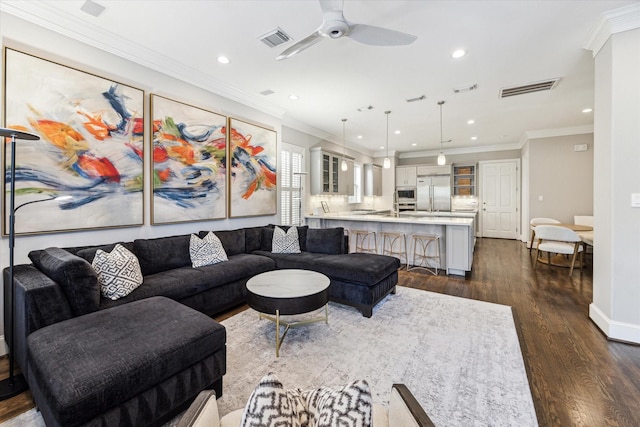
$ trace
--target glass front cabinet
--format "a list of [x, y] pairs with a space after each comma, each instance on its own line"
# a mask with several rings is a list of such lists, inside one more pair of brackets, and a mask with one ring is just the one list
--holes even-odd
[[476, 165], [457, 165], [453, 164], [453, 173], [452, 177], [453, 183], [453, 196], [476, 196]]
[[353, 190], [353, 159], [346, 157], [349, 169], [345, 172], [341, 171], [341, 167], [342, 155], [324, 151], [319, 147], [310, 148], [310, 164], [311, 170], [310, 183], [311, 187], [310, 191], [312, 195], [349, 195]]

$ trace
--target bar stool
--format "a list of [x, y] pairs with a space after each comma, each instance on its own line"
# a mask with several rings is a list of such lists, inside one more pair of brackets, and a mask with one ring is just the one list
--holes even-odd
[[355, 246], [354, 252], [359, 253], [372, 253], [377, 254], [378, 250], [376, 234], [374, 231], [364, 230], [349, 230], [349, 236], [355, 238]]
[[[406, 262], [408, 268], [408, 257], [406, 237], [406, 233], [394, 232], [381, 232], [380, 234], [382, 241], [382, 254], [385, 255], [395, 256], [399, 258], [402, 263], [402, 256]], [[397, 246], [400, 246], [397, 251], [396, 248]]]
[[[430, 235], [412, 234], [413, 246], [413, 254], [412, 267], [406, 270], [423, 269], [435, 275], [438, 275], [438, 269], [441, 267], [442, 263], [440, 251], [439, 236], [437, 235]], [[433, 243], [435, 243], [435, 255], [428, 255], [428, 248]], [[437, 260], [437, 266], [430, 265], [430, 261]], [[419, 252], [417, 251], [418, 247], [422, 250]]]

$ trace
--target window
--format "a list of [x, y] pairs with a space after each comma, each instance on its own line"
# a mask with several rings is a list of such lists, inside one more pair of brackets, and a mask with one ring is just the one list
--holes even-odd
[[354, 176], [353, 195], [348, 196], [348, 203], [362, 203], [362, 165], [358, 164], [354, 164], [353, 170]]
[[284, 143], [281, 153], [280, 166], [281, 173], [280, 177], [281, 181], [280, 212], [281, 216], [280, 223], [283, 225], [302, 225], [303, 188], [304, 180], [304, 175], [301, 174], [304, 162], [304, 148]]

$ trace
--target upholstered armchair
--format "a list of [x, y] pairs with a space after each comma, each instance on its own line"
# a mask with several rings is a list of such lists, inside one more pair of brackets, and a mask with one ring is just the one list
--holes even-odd
[[[393, 384], [388, 408], [378, 404], [373, 405], [373, 427], [434, 427], [433, 423], [408, 388], [403, 384]], [[178, 427], [238, 427], [241, 421], [243, 409], [238, 409], [220, 418], [215, 393], [211, 390], [205, 390], [199, 394], [179, 422]]]

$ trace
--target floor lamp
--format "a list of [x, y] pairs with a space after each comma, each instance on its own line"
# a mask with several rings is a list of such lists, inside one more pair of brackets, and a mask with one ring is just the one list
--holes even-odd
[[14, 276], [13, 272], [14, 264], [15, 220], [15, 172], [16, 140], [40, 140], [39, 136], [30, 133], [4, 128], [0, 128], [0, 137], [11, 138], [10, 182], [10, 203], [9, 207], [10, 211], [9, 230], [9, 286], [11, 286], [11, 331], [9, 347], [9, 378], [0, 381], [0, 401], [8, 399], [27, 390], [28, 387], [23, 375], [14, 375], [14, 346], [15, 332], [14, 327], [15, 295]]

